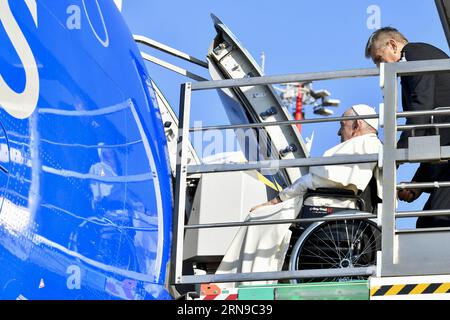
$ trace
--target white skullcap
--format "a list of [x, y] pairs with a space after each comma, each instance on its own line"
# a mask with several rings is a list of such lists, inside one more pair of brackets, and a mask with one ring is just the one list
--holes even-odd
[[[377, 114], [374, 108], [364, 104], [360, 104], [358, 105], [354, 105], [352, 108], [356, 115], [360, 116], [371, 115], [375, 115]], [[378, 131], [378, 126], [379, 122], [377, 117], [372, 119], [361, 119], [367, 123], [376, 130]]]

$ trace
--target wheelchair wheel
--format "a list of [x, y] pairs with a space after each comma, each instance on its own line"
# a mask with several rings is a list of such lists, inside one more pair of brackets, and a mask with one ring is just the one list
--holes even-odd
[[[381, 250], [381, 232], [376, 223], [369, 220], [344, 220], [342, 221], [336, 221], [318, 222], [313, 224], [304, 231], [293, 248], [291, 255], [289, 266], [289, 270], [293, 271], [297, 270], [324, 269], [364, 267], [375, 265], [377, 252]], [[353, 276], [351, 277], [319, 278], [301, 279], [293, 279], [290, 283], [321, 282], [334, 282], [339, 281], [362, 280], [367, 278], [367, 276]]]

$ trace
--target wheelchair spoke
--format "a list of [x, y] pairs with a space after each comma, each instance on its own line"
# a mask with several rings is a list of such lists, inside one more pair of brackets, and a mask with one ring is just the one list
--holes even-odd
[[[360, 220], [360, 224], [359, 224], [355, 234], [354, 233], [355, 229], [354, 227], [355, 225], [354, 220], [350, 220], [353, 222], [351, 223], [352, 227], [351, 238], [349, 238], [349, 248], [344, 258], [345, 259], [351, 259], [349, 258], [353, 255], [352, 254], [353, 249], [352, 251], [354, 241], [353, 240], [358, 231], [361, 224], [361, 222]], [[347, 220], [345, 222], [347, 225]]]
[[[365, 226], [363, 230], [358, 234], [358, 232], [360, 229], [361, 221], [355, 234], [355, 238], [352, 242], [350, 248], [353, 248], [356, 243], [362, 236], [369, 225], [370, 224], [365, 223]], [[351, 258], [350, 256], [348, 257], [346, 255], [346, 258]], [[348, 253], [350, 253], [351, 250], [350, 249]], [[358, 236], [356, 237], [357, 234]]]
[[339, 236], [339, 234], [338, 221], [335, 221], [336, 229], [337, 245], [339, 252], [339, 256], [341, 256], [340, 253], [341, 252], [339, 248], [340, 241]]
[[[312, 248], [316, 248], [326, 256], [331, 259], [337, 259], [335, 258], [334, 258], [329, 255], [324, 251], [317, 245], [312, 243], [312, 241], [310, 241], [312, 246]], [[321, 239], [316, 235], [314, 235], [316, 238], [323, 242], [330, 248], [333, 250], [329, 245], [328, 245]], [[305, 243], [305, 247], [306, 245], [308, 243]], [[340, 259], [338, 258], [337, 258], [338, 260]], [[311, 253], [313, 253], [312, 251]]]
[[[361, 253], [355, 256], [356, 259], [352, 262], [356, 264], [359, 259], [365, 254], [370, 253], [377, 252], [378, 250], [376, 243], [380, 238], [380, 234], [377, 234], [379, 235], [375, 237], [375, 235], [373, 236], [374, 238], [373, 240], [369, 242]], [[371, 249], [369, 252], [369, 248]]]
[[334, 238], [333, 233], [331, 229], [329, 224], [327, 224], [328, 229], [331, 236], [331, 239], [326, 232], [321, 229], [321, 230], [327, 237], [327, 238], [331, 240], [339, 257], [339, 259], [342, 259], [340, 251], [336, 243], [336, 240]]
[[357, 238], [356, 236], [355, 239], [352, 243], [352, 246], [354, 246], [358, 240], [360, 240], [367, 228], [371, 226], [370, 225], [366, 223], [364, 228], [360, 233]]
[[[352, 263], [355, 264], [363, 255], [367, 253], [375, 252], [377, 251], [376, 247], [376, 243], [379, 238], [379, 233], [376, 237], [376, 230], [369, 230], [372, 229], [372, 228], [369, 223], [365, 223], [365, 226], [360, 233], [360, 228], [362, 221], [361, 221], [355, 234], [354, 240], [352, 242], [352, 246], [354, 246], [362, 237], [364, 233], [367, 237], [367, 233], [366, 231], [369, 226], [369, 228], [368, 232], [370, 232], [370, 234], [367, 240], [369, 242], [365, 246], [363, 250], [363, 251], [358, 254], [352, 255]], [[375, 250], [369, 250], [374, 248], [374, 243], [375, 245]]]
[[[327, 255], [328, 258], [332, 260], [331, 261], [326, 259], [322, 256], [317, 254], [309, 249], [305, 248], [304, 248], [305, 250], [312, 254], [312, 256], [310, 257], [318, 258], [324, 261], [333, 265], [337, 265], [339, 264], [339, 260], [337, 264], [336, 264], [332, 257], [330, 257]], [[301, 262], [302, 264], [304, 263], [302, 262]]]
[[317, 236], [319, 235], [315, 235], [319, 240], [323, 242], [326, 246], [332, 250], [335, 250], [340, 260], [341, 258], [341, 256], [338, 247], [337, 248], [336, 243], [333, 238], [333, 241], [322, 228], [320, 231], [330, 240], [331, 240], [334, 246], [334, 248], [332, 247], [322, 239]]
[[330, 224], [327, 224], [327, 225], [329, 232], [330, 236], [331, 234], [331, 239], [328, 237], [332, 242], [334, 244], [337, 254], [338, 252], [339, 259], [342, 259], [341, 254], [339, 250], [337, 244], [336, 246], [336, 242], [334, 238], [333, 232], [331, 231]]
[[[331, 264], [333, 264], [338, 263], [339, 265], [340, 259], [337, 257], [333, 257], [327, 254], [322, 250], [319, 247], [315, 246], [313, 247], [309, 246], [308, 248], [304, 248], [304, 250], [306, 250], [312, 255], [306, 255], [302, 254], [302, 257], [304, 257], [319, 258]], [[322, 255], [316, 251], [314, 251], [312, 250], [316, 248], [324, 254]], [[325, 259], [328, 258], [329, 260]]]
[[[356, 224], [354, 223], [352, 223], [352, 234], [352, 239], [356, 236], [357, 232], [359, 229], [361, 225], [362, 221], [361, 219], [359, 222], [358, 228], [357, 226], [356, 230], [355, 229]], [[354, 235], [354, 233], [353, 233], [355, 231], [356, 231]]]
[[[339, 259], [339, 257], [335, 258], [332, 257], [319, 247], [318, 244], [313, 243], [312, 239], [313, 240], [315, 238], [319, 240], [326, 245], [326, 246], [332, 250], [335, 250], [331, 247], [319, 237], [318, 236], [314, 234], [313, 236], [314, 237], [308, 240], [310, 241], [305, 243], [305, 247], [307, 247], [307, 244], [310, 243], [310, 245], [309, 247], [315, 248], [317, 249], [326, 256], [333, 260], [334, 259], [340, 260]], [[312, 251], [311, 253], [313, 253]]]
[[[344, 250], [341, 245], [341, 241], [347, 243], [348, 247], [349, 248], [350, 248], [350, 243], [351, 239], [348, 232], [348, 225], [347, 220], [344, 220], [345, 225], [343, 226], [339, 224], [336, 221], [335, 226], [336, 226], [334, 230], [331, 230], [330, 225], [328, 225], [328, 229], [333, 238], [333, 243], [340, 260], [346, 259], [349, 254], [349, 250], [344, 251], [346, 252], [341, 251]], [[339, 239], [339, 234], [345, 231], [346, 238], [342, 239]], [[334, 233], [335, 233], [338, 240], [334, 240], [333, 232]], [[325, 231], [321, 229], [322, 232], [326, 235]], [[330, 239], [328, 236], [327, 237]]]
[[351, 250], [350, 240], [348, 232], [348, 227], [347, 220], [344, 220], [345, 228], [347, 237], [347, 241], [349, 249], [350, 252]]
[[[315, 262], [302, 262], [302, 265], [311, 265], [315, 266], [319, 263]], [[339, 263], [337, 263], [333, 265], [329, 268], [337, 268], [339, 265]], [[318, 257], [316, 256], [308, 255], [304, 255], [304, 257]]]

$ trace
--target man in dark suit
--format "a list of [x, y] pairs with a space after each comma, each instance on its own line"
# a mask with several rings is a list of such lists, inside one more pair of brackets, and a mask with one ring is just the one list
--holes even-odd
[[[381, 62], [388, 63], [406, 61], [441, 59], [449, 59], [448, 55], [441, 50], [431, 45], [424, 43], [410, 43], [403, 34], [394, 28], [386, 27], [374, 32], [368, 40], [365, 51], [366, 58], [371, 58], [378, 67]], [[450, 107], [450, 73], [429, 74], [423, 73], [418, 75], [401, 77], [402, 95], [403, 111], [422, 111], [445, 107]], [[398, 191], [398, 198], [404, 201], [411, 202], [415, 200], [424, 192], [429, 192], [430, 196], [423, 210], [450, 209], [450, 188], [445, 188], [423, 190], [413, 189]], [[442, 164], [422, 163], [419, 167], [412, 180], [416, 182], [450, 181], [450, 165], [446, 163]], [[450, 216], [436, 216], [434, 217], [418, 217], [417, 228], [442, 227], [450, 227]], [[424, 117], [408, 118], [406, 124], [410, 125], [431, 123], [432, 117]], [[441, 145], [450, 145], [450, 129], [439, 129]], [[404, 131], [398, 142], [398, 148], [408, 148], [408, 139], [411, 135], [411, 131]], [[416, 136], [435, 135], [436, 129], [431, 128], [414, 131]], [[434, 116], [433, 123], [450, 123], [450, 116]]]

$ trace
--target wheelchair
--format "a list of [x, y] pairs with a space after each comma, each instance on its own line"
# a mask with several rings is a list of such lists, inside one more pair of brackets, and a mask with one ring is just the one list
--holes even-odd
[[[374, 178], [365, 191], [360, 194], [356, 195], [350, 190], [334, 189], [318, 189], [313, 191], [309, 190], [304, 196], [303, 205], [298, 218], [314, 218], [335, 215], [348, 215], [348, 220], [315, 222], [311, 223], [295, 223], [290, 228], [292, 233], [290, 245], [287, 255], [286, 261], [289, 271], [319, 269], [365, 267], [376, 264], [377, 251], [381, 251], [381, 231], [376, 222], [368, 219], [362, 220], [351, 219], [351, 215], [366, 213], [370, 215], [376, 212], [376, 207], [380, 200], [376, 195], [376, 183]], [[367, 279], [367, 276], [355, 276], [349, 277], [293, 279], [290, 283], [325, 282], [338, 282]]]

